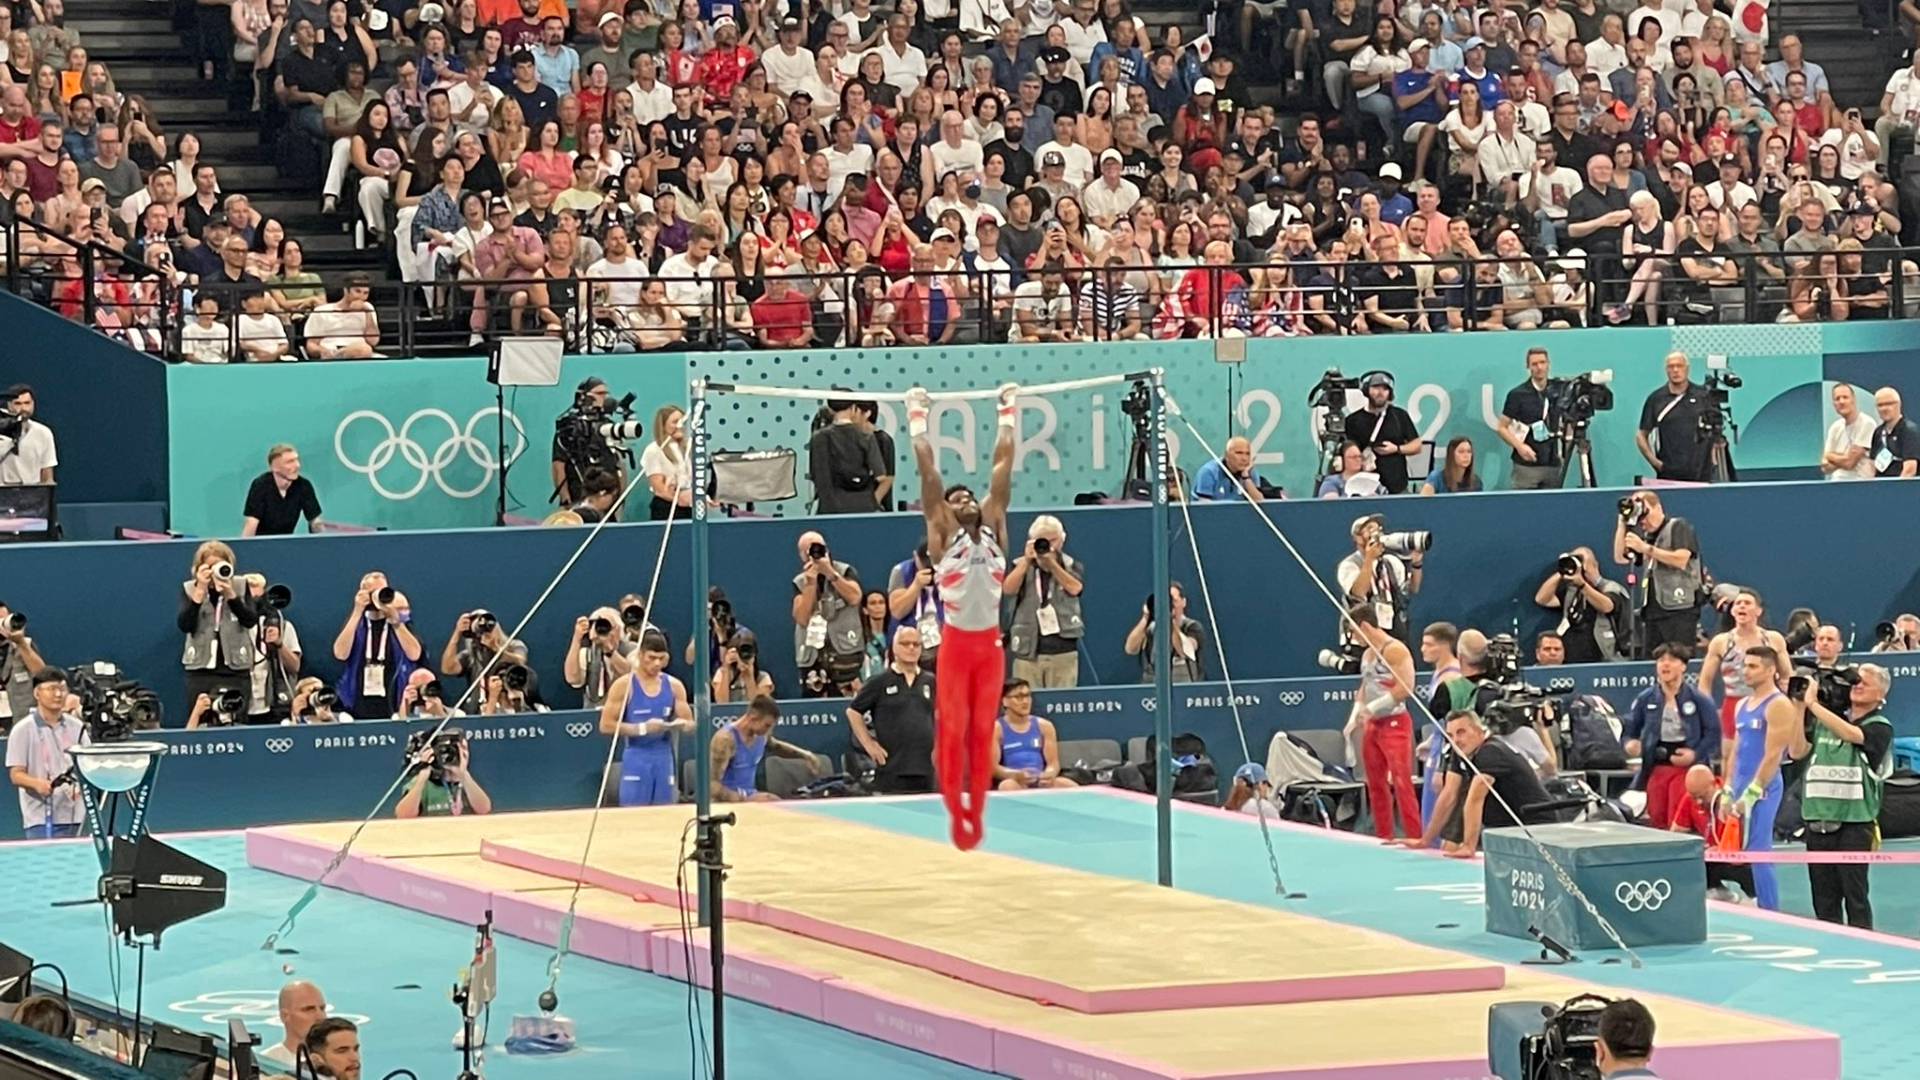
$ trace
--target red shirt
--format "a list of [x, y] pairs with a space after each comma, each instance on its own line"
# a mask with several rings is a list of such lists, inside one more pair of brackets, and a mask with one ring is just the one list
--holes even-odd
[[26, 143], [37, 139], [40, 134], [40, 122], [33, 115], [24, 115], [18, 124], [11, 124], [0, 117], [0, 143], [9, 144]]
[[754, 326], [768, 345], [795, 345], [803, 343], [813, 317], [811, 305], [801, 294], [788, 289], [778, 301], [767, 294], [749, 304]]
[[702, 55], [696, 65], [695, 78], [703, 86], [710, 105], [722, 104], [728, 100], [732, 89], [756, 60], [754, 50], [745, 45], [737, 45], [730, 50], [715, 48]]

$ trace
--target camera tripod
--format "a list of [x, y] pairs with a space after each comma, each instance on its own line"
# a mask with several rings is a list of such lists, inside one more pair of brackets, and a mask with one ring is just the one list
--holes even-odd
[[[1713, 484], [1724, 484], [1737, 480], [1737, 473], [1731, 457], [1728, 439], [1725, 430], [1719, 430], [1711, 434], [1710, 438], [1707, 481]], [[1726, 423], [1737, 439], [1737, 429], [1729, 417]]]
[[1559, 439], [1562, 459], [1561, 473], [1559, 486], [1564, 488], [1570, 473], [1576, 476], [1576, 486], [1580, 488], [1597, 488], [1597, 472], [1594, 462], [1588, 421], [1578, 421], [1568, 426]]

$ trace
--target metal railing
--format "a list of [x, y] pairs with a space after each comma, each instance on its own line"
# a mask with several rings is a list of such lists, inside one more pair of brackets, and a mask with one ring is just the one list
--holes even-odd
[[6, 211], [3, 232], [6, 248], [0, 255], [8, 291], [43, 304], [72, 319], [145, 351], [171, 358], [178, 339], [180, 293], [169, 271], [153, 268], [99, 240], [82, 240]]

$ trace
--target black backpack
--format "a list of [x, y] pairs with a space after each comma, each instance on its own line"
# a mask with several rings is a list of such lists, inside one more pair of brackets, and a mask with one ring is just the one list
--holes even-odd
[[841, 425], [845, 430], [830, 427], [823, 433], [829, 458], [830, 474], [834, 483], [840, 490], [852, 492], [869, 492], [875, 490], [876, 480], [869, 470], [869, 464], [859, 433], [849, 425]]
[[1562, 724], [1563, 742], [1561, 767], [1568, 771], [1623, 770], [1627, 765], [1627, 757], [1619, 736], [1620, 726], [1617, 715], [1610, 704], [1596, 695], [1571, 695], [1566, 699]]

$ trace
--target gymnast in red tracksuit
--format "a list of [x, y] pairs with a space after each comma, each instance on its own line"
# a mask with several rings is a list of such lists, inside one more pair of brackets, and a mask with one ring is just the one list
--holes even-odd
[[1014, 451], [1017, 387], [1009, 383], [999, 389], [996, 436], [987, 495], [983, 504], [964, 483], [944, 488], [927, 432], [932, 400], [926, 390], [916, 387], [906, 395], [908, 426], [920, 477], [921, 499], [930, 553], [937, 553], [934, 571], [943, 612], [935, 675], [935, 773], [950, 818], [953, 843], [963, 851], [976, 847], [982, 838], [986, 796], [995, 760], [999, 703], [1006, 669], [999, 622], [1002, 585], [1008, 566], [1004, 544]]

